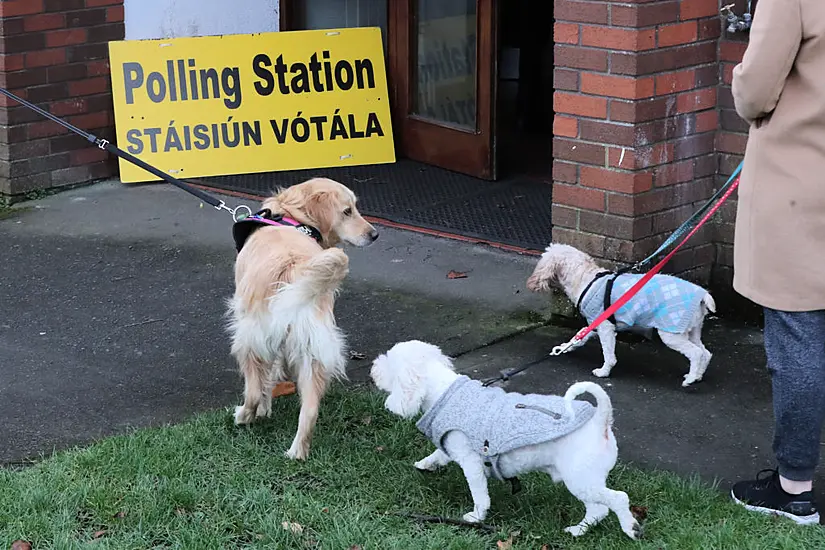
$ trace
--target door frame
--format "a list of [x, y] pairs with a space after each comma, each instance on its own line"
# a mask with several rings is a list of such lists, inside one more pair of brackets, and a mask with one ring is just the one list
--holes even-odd
[[[487, 180], [495, 180], [497, 176], [496, 131], [498, 56], [498, 2], [494, 0], [476, 0], [476, 126], [474, 130], [462, 129], [414, 115], [412, 109], [415, 90], [412, 76], [416, 61], [415, 27], [416, 21], [415, 14], [416, 0], [387, 0], [387, 50], [386, 54], [387, 76], [396, 151], [399, 156]], [[279, 31], [295, 30], [295, 3], [302, 0], [280, 0]]]
[[476, 0], [476, 76], [475, 80], [476, 112], [476, 128], [466, 129], [417, 116], [411, 112], [416, 91], [413, 77], [417, 63], [415, 35], [416, 21], [415, 12], [416, 0], [393, 0], [392, 5], [393, 13], [389, 18], [393, 24], [389, 27], [395, 36], [389, 39], [394, 45], [392, 72], [396, 80], [393, 111], [397, 139], [402, 153], [409, 158], [483, 179], [494, 180], [496, 176], [495, 131], [497, 62], [496, 3], [492, 0]]

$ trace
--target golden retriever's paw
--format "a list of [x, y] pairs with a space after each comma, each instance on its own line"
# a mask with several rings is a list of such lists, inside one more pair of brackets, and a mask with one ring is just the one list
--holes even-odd
[[256, 418], [267, 418], [271, 417], [271, 401], [267, 402], [266, 400], [262, 400], [262, 402], [258, 406], [256, 412]]
[[292, 445], [285, 453], [286, 457], [293, 460], [304, 460], [308, 457], [309, 451], [308, 445], [303, 445], [297, 444], [294, 441]]
[[243, 406], [237, 406], [235, 409], [234, 421], [236, 425], [241, 425], [250, 424], [254, 419], [255, 412], [253, 410], [247, 409]]

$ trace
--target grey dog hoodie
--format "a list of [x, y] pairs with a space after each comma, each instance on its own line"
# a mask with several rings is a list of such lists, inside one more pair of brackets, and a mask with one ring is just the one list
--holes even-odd
[[497, 387], [484, 387], [481, 383], [463, 375], [458, 377], [418, 421], [415, 426], [444, 453], [443, 438], [450, 431], [459, 430], [468, 437], [474, 450], [486, 458], [495, 478], [503, 479], [498, 466], [500, 455], [518, 448], [553, 441], [578, 429], [594, 415], [596, 408], [587, 401], [573, 400], [574, 417], [566, 417], [564, 397], [553, 395], [527, 394], [507, 392]]

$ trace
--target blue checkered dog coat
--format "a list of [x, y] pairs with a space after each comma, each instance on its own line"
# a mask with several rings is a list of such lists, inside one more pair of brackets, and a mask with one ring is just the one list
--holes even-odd
[[[682, 279], [668, 275], [657, 274], [634, 296], [621, 308], [614, 315], [617, 325], [653, 328], [670, 333], [684, 333], [690, 326], [696, 312], [707, 293], [705, 289]], [[581, 300], [581, 313], [591, 324], [604, 310], [604, 296], [607, 283], [611, 276], [596, 279]], [[622, 274], [616, 278], [611, 294], [611, 303], [615, 302], [644, 275], [638, 274]]]

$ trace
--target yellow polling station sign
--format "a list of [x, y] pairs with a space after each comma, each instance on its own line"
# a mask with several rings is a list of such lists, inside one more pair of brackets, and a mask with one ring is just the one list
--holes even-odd
[[[395, 162], [395, 156], [383, 48], [379, 27], [340, 29], [111, 42], [109, 46], [117, 141], [118, 147], [178, 178], [196, 177]], [[121, 158], [120, 171], [122, 182], [150, 182], [159, 179]]]

